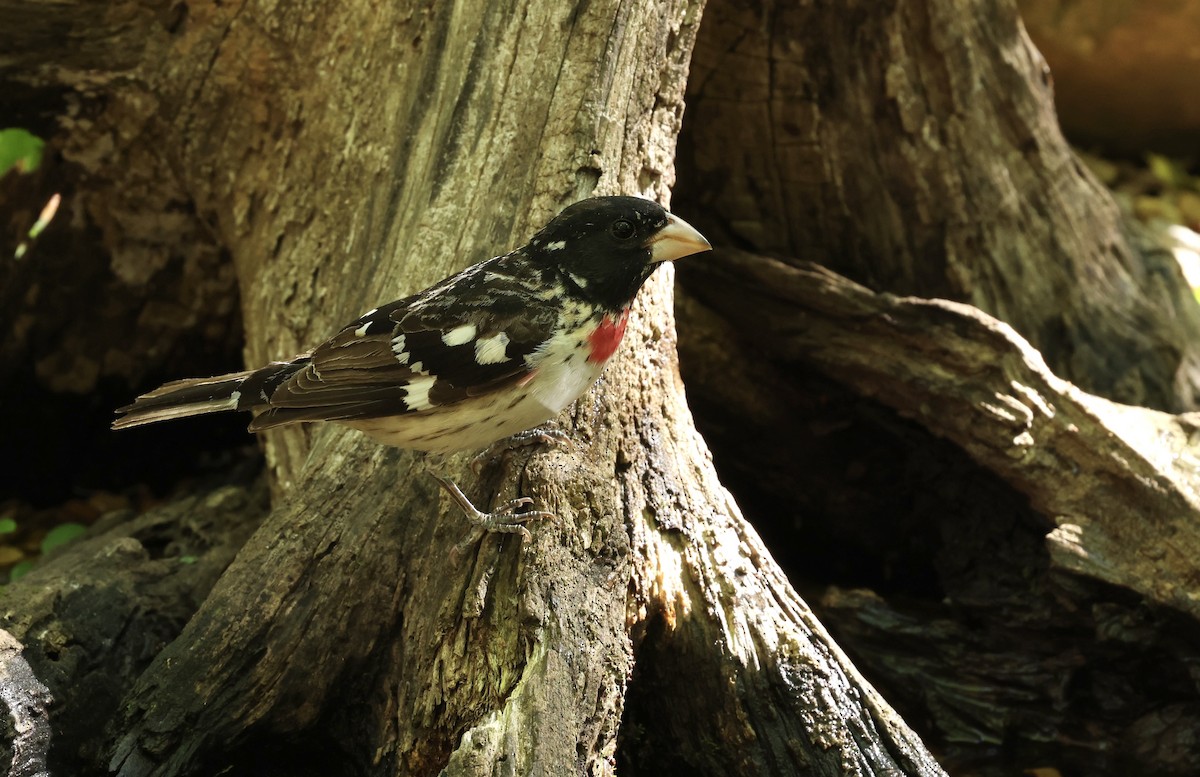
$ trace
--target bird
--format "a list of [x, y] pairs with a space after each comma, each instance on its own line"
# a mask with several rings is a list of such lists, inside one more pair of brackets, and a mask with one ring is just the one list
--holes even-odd
[[[224, 411], [252, 411], [250, 433], [296, 423], [332, 422], [356, 429], [382, 444], [418, 451], [439, 461], [455, 453], [482, 450], [500, 441], [526, 434], [552, 419], [592, 386], [620, 346], [636, 294], [660, 264], [710, 250], [712, 245], [695, 228], [654, 201], [631, 195], [586, 198], [566, 207], [519, 248], [475, 264], [411, 296], [371, 309], [307, 353], [251, 370], [166, 383], [118, 409], [112, 429], [124, 429], [167, 420]], [[530, 538], [525, 522], [553, 514], [536, 510], [518, 511], [534, 502], [528, 498], [515, 499], [491, 513], [478, 510], [447, 475], [430, 472], [478, 531], [518, 533]]]

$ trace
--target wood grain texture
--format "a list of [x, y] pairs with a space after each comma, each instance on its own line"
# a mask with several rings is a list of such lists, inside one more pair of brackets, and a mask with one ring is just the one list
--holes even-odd
[[1130, 241], [1112, 198], [1072, 155], [1057, 126], [1048, 70], [1021, 27], [1014, 1], [964, 4], [937, 1], [841, 6], [806, 3], [782, 5], [713, 2], [696, 52], [689, 87], [689, 130], [680, 147], [683, 212], [721, 242], [750, 250], [814, 260], [875, 290], [968, 302], [1011, 325], [1038, 348], [1054, 372], [1097, 395], [1174, 412], [1196, 408], [1200, 381], [1200, 314], [1174, 261], [1166, 252], [1144, 251]]
[[[572, 441], [559, 447], [486, 456], [477, 476], [460, 462], [459, 480], [482, 508], [525, 494], [558, 514], [524, 549], [512, 537], [487, 539], [456, 559], [450, 552], [467, 527], [411, 458], [339, 429], [298, 429], [265, 436], [274, 506], [178, 634], [142, 665], [94, 762], [125, 777], [251, 770], [264, 759], [283, 773], [608, 775], [614, 771], [630, 673], [644, 656], [650, 668], [638, 681], [681, 715], [627, 742], [652, 770], [670, 759], [713, 774], [743, 767], [818, 774], [941, 774], [928, 751], [837, 649], [787, 582], [716, 477], [679, 385], [667, 271], [648, 284], [629, 326], [625, 346], [599, 385], [560, 418]], [[562, 205], [589, 193], [638, 193], [665, 200], [674, 181], [673, 156], [701, 4], [676, 0], [560, 4], [536, 0], [491, 3], [315, 4], [289, 7], [255, 0], [243, 4], [191, 3], [158, 16], [139, 6], [122, 7], [116, 21], [141, 33], [135, 62], [105, 84], [76, 143], [78, 158], [139, 160], [118, 183], [132, 195], [90, 201], [120, 237], [125, 210], [155, 218], [152, 199], [188, 204], [184, 236], [202, 232], [230, 258], [240, 296], [248, 361], [257, 363], [301, 350], [365, 310], [518, 243]], [[156, 258], [149, 249], [121, 266], [152, 276]]]
[[[25, 644], [23, 653], [39, 679], [53, 690], [49, 764], [51, 773], [94, 774], [111, 744], [113, 731], [98, 723], [116, 718], [121, 699], [160, 650], [175, 638], [269, 510], [266, 484], [230, 484], [214, 488], [201, 488], [135, 517], [125, 510], [102, 517], [85, 538], [58, 550], [19, 581], [6, 585], [3, 628]], [[254, 468], [249, 472], [230, 480], [253, 480]]]
[[[530, 554], [492, 541], [456, 567], [444, 554], [462, 530], [452, 511], [430, 513], [431, 490], [419, 472], [406, 476], [406, 459], [334, 431], [281, 435], [267, 441], [281, 505], [243, 551], [179, 639], [160, 655], [131, 697], [113, 767], [123, 774], [184, 773], [239, 742], [263, 742], [263, 731], [313, 731], [356, 744], [352, 757], [373, 771], [479, 773], [504, 762], [523, 772], [608, 774], [632, 655], [628, 580], [638, 563], [671, 562], [660, 552], [639, 552], [683, 509], [706, 516], [708, 502], [744, 533], [695, 438], [674, 382], [673, 352], [660, 320], [670, 295], [651, 290], [625, 353], [599, 392], [581, 402], [572, 421], [588, 448], [551, 452], [485, 475], [480, 504], [510, 495], [519, 486], [559, 513], [562, 527], [543, 530]], [[153, 87], [185, 140], [177, 164], [237, 262], [251, 362], [300, 349], [315, 334], [389, 297], [516, 243], [563, 203], [593, 190], [666, 195], [688, 56], [698, 9], [671, 5], [592, 5], [560, 10], [532, 4], [407, 8], [391, 19], [320, 18], [310, 27], [255, 13], [192, 8], [188, 21], [203, 39], [175, 45]], [[774, 736], [767, 761], [788, 757], [873, 770], [896, 768], [892, 754], [917, 772], [936, 773], [936, 765], [878, 700], [859, 708], [849, 665], [833, 669], [844, 692], [828, 699], [830, 721], [851, 717], [856, 735]], [[763, 644], [807, 644], [800, 604], [764, 616]], [[717, 533], [723, 542], [695, 553], [690, 572], [700, 580], [713, 574], [705, 554], [740, 554], [738, 537]], [[756, 681], [764, 688], [789, 681], [800, 668], [790, 652], [775, 658], [781, 669]], [[808, 678], [809, 693], [786, 715], [799, 733], [821, 681]], [[761, 560], [754, 601], [767, 605], [766, 591], [785, 582]], [[675, 607], [645, 583], [634, 614]], [[358, 724], [323, 717], [365, 698]], [[656, 515], [645, 536], [622, 529], [626, 516]], [[717, 619], [694, 632], [706, 647], [722, 635]], [[638, 488], [660, 468], [670, 475], [648, 495]], [[696, 597], [719, 595], [719, 583], [697, 587]], [[863, 747], [883, 733], [899, 745]], [[339, 30], [388, 30], [387, 34], [345, 36]], [[684, 505], [670, 494], [687, 489]]]
[[[785, 513], [754, 512], [781, 548], [816, 543], [816, 550], [779, 552], [789, 570], [812, 583], [830, 579], [871, 580], [829, 587], [815, 605], [841, 645], [920, 729], [950, 770], [1000, 774], [1020, 763], [1049, 762], [1090, 774], [1122, 774], [1132, 769], [1184, 776], [1200, 765], [1200, 753], [1186, 733], [1200, 720], [1200, 694], [1187, 674], [1196, 656], [1200, 490], [1196, 414], [1172, 415], [1097, 398], [1054, 376], [1036, 351], [1008, 325], [962, 304], [873, 292], [820, 266], [723, 248], [710, 262], [689, 268], [680, 325], [713, 347], [682, 346], [684, 362], [726, 377], [720, 400], [747, 410], [739, 436], [758, 441], [748, 457], [767, 490], [787, 493]], [[803, 375], [808, 368], [827, 376], [841, 387], [822, 392], [790, 405], [794, 393], [771, 391], [781, 377]], [[829, 564], [810, 571], [794, 559], [844, 555], [854, 572]], [[786, 455], [771, 444], [799, 427]], [[767, 425], [791, 412], [798, 415], [779, 433]], [[863, 578], [874, 563], [886, 570], [874, 578]], [[1011, 755], [998, 759], [994, 747], [1002, 743]]]
[[1200, 617], [1200, 600], [1195, 593], [1200, 553], [1200, 453], [1193, 414], [1176, 416], [1097, 398], [1054, 376], [1031, 345], [1007, 325], [969, 306], [944, 301], [876, 294], [818, 266], [804, 263], [796, 266], [728, 249], [718, 265], [711, 263], [698, 272], [717, 272], [722, 284], [736, 285], [743, 292], [726, 298], [706, 293], [704, 300], [730, 312], [747, 327], [774, 335], [762, 341], [774, 358], [810, 361], [862, 394], [879, 400], [957, 445], [1030, 498], [1033, 507], [1057, 525], [1046, 537], [1052, 561], [1064, 568], [1137, 591], [1151, 601]]

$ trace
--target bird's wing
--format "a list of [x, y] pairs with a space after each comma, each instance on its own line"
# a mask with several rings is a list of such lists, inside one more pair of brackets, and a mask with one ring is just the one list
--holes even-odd
[[518, 383], [532, 374], [527, 358], [551, 337], [558, 317], [552, 302], [533, 295], [519, 273], [512, 273], [513, 254], [472, 267], [421, 293], [371, 311], [316, 348], [306, 365], [271, 393], [268, 410], [257, 417], [250, 429], [260, 429], [297, 421], [364, 419], [417, 412], [447, 405]]

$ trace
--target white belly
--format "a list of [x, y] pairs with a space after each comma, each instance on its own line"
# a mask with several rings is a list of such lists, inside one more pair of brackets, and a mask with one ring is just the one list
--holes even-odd
[[436, 453], [450, 453], [479, 450], [497, 441], [538, 425], [553, 418], [591, 386], [602, 370], [602, 365], [590, 365], [580, 370], [570, 370], [561, 365], [546, 364], [519, 393], [507, 390], [469, 399], [451, 406], [397, 416], [343, 422], [384, 444]]
[[[494, 393], [472, 398], [447, 406], [418, 411], [400, 416], [341, 422], [367, 434], [382, 443], [399, 447], [436, 453], [449, 453], [478, 450], [500, 440], [554, 418], [593, 384], [604, 368], [604, 364], [587, 361], [588, 350], [579, 346], [595, 328], [595, 320], [580, 316], [561, 334], [549, 340], [526, 360], [535, 373], [523, 386], [502, 389]], [[564, 317], [570, 317], [575, 311], [564, 311]]]

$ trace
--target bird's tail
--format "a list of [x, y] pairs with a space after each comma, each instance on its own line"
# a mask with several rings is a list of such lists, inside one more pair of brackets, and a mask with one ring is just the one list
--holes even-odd
[[307, 364], [307, 358], [300, 358], [290, 362], [277, 362], [258, 369], [205, 378], [185, 379], [168, 383], [139, 397], [131, 404], [117, 409], [119, 416], [112, 424], [112, 429], [124, 429], [160, 421], [230, 410], [250, 410], [267, 405], [270, 394], [283, 382]]

